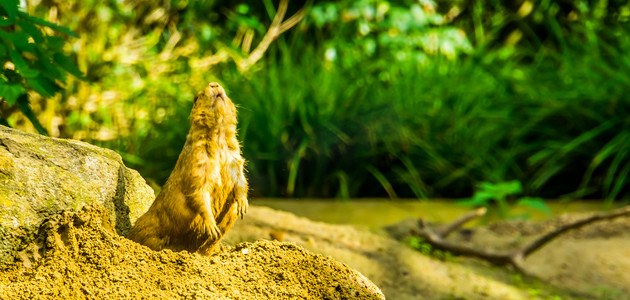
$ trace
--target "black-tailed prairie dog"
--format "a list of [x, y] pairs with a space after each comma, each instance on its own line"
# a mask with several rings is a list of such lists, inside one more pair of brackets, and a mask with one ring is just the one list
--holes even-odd
[[154, 250], [168, 248], [176, 251], [185, 250], [202, 254], [209, 254], [232, 225], [238, 216], [243, 217], [248, 207], [247, 195], [248, 185], [244, 173], [244, 161], [237, 138], [236, 123], [237, 125], [236, 108], [219, 84], [213, 82], [196, 95], [190, 117], [190, 129], [184, 146], [173, 171], [149, 210], [136, 221], [129, 234], [129, 238]]

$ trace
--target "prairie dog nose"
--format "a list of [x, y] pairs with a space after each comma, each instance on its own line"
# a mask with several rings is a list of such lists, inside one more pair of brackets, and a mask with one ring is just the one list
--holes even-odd
[[226, 94], [224, 89], [219, 83], [215, 82], [211, 82], [205, 90], [205, 94], [211, 97], [219, 97], [224, 98]]

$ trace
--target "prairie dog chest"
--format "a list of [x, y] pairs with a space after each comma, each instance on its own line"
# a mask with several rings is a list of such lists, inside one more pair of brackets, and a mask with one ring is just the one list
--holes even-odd
[[237, 183], [239, 179], [242, 174], [243, 170], [244, 161], [240, 154], [239, 150], [233, 149], [235, 150], [229, 150], [225, 152], [224, 162], [225, 163], [221, 165], [224, 166], [220, 172], [223, 173], [221, 177], [227, 180], [223, 183], [233, 186]]
[[192, 180], [198, 180], [202, 182], [206, 185], [217, 187], [220, 186], [227, 186], [232, 187], [237, 182], [243, 171], [244, 161], [238, 149], [230, 149], [226, 146], [224, 147], [205, 147], [204, 151], [196, 156], [199, 158], [197, 159], [194, 167], [199, 170], [194, 174], [198, 177]]

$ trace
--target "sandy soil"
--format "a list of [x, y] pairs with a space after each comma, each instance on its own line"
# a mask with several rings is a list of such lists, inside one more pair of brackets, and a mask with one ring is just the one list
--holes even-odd
[[[265, 207], [252, 207], [244, 220], [239, 220], [225, 239], [227, 245], [209, 258], [185, 252], [175, 253], [168, 250], [156, 252], [117, 235], [98, 209], [90, 208], [81, 214], [63, 214], [42, 226], [39, 243], [30, 248], [22, 258], [24, 263], [0, 272], [0, 299], [100, 299], [104, 298], [155, 299], [377, 299], [382, 298], [370, 281], [379, 286], [388, 299], [630, 299], [630, 220], [626, 219], [598, 223], [567, 234], [532, 255], [527, 261], [528, 270], [540, 278], [531, 278], [473, 259], [455, 258], [441, 259], [421, 254], [388, 235], [385, 231], [350, 225], [335, 225], [317, 222]], [[582, 216], [566, 215], [553, 220], [539, 223], [523, 222], [501, 222], [472, 230], [472, 234], [453, 234], [452, 240], [480, 247], [509, 251], [556, 225]], [[416, 221], [406, 221], [390, 227], [389, 231], [402, 239]]]
[[[421, 254], [400, 242], [417, 223], [417, 219], [401, 222], [389, 228], [388, 233], [361, 226], [338, 225], [316, 222], [287, 213], [257, 206], [227, 235], [227, 240], [233, 244], [242, 241], [276, 238], [296, 243], [313, 252], [332, 257], [359, 271], [381, 288], [388, 299], [620, 299], [630, 299], [630, 250], [630, 218], [620, 218], [613, 221], [602, 221], [568, 233], [534, 253], [526, 261], [528, 272], [535, 274], [537, 278], [532, 278], [474, 259], [461, 258], [441, 259]], [[470, 244], [480, 248], [508, 251], [520, 246], [555, 226], [589, 215], [586, 213], [574, 214], [565, 214], [547, 221], [505, 221], [464, 231], [468, 234], [453, 233], [451, 240]], [[395, 228], [397, 239], [391, 237], [391, 228]]]
[[115, 234], [103, 209], [89, 207], [78, 214], [66, 213], [44, 224], [40, 240], [40, 249], [34, 252], [43, 256], [32, 267], [16, 266], [0, 273], [0, 299], [236, 299], [385, 299], [379, 291], [362, 275], [333, 259], [310, 253], [295, 245], [273, 241], [260, 241], [253, 243], [242, 243], [234, 247], [227, 247], [209, 257], [183, 252], [175, 253], [169, 250], [157, 252]]
[[[600, 299], [630, 299], [630, 218], [619, 218], [614, 220], [597, 222], [582, 228], [568, 232], [531, 255], [526, 261], [529, 272], [547, 281], [552, 284], [595, 296]], [[553, 219], [538, 223], [534, 223], [526, 221], [514, 222], [498, 222], [486, 227], [478, 228], [474, 233], [470, 243], [479, 247], [489, 247], [508, 251], [516, 248], [534, 239], [542, 233], [563, 224], [589, 216], [589, 213], [565, 214]], [[455, 240], [462, 240], [460, 236], [454, 236]]]

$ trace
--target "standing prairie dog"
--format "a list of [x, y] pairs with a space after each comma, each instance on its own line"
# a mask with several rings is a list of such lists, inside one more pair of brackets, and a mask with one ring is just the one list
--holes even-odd
[[218, 83], [213, 82], [195, 96], [194, 103], [190, 116], [190, 129], [184, 146], [173, 171], [149, 210], [136, 221], [129, 234], [129, 238], [150, 248], [156, 250], [167, 248], [177, 251], [185, 250], [202, 254], [210, 254], [223, 236], [232, 226], [238, 215], [242, 218], [248, 207], [247, 195], [248, 185], [244, 173], [244, 161], [237, 138], [236, 126], [237, 122], [235, 106]]

